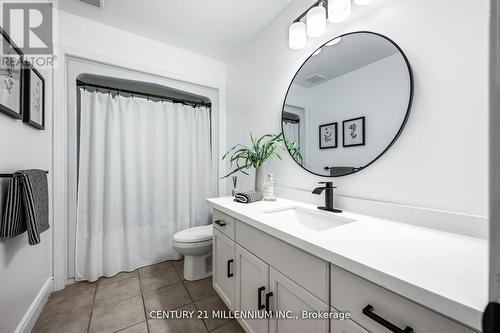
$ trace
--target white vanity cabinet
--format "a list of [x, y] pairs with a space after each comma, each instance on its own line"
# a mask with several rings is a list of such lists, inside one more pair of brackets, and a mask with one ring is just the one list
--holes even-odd
[[[222, 213], [214, 210], [214, 269], [213, 284], [215, 289], [231, 310], [252, 311], [256, 314], [260, 313], [260, 318], [242, 318], [238, 320], [247, 333], [300, 333], [304, 332], [317, 333], [329, 333], [329, 320], [301, 319], [302, 311], [328, 312], [329, 307], [327, 303], [328, 297], [329, 270], [328, 263], [306, 253], [243, 223], [233, 219]], [[268, 318], [264, 316], [266, 310], [285, 315], [295, 315], [298, 319], [286, 319]], [[234, 226], [234, 240], [226, 235], [233, 235], [226, 227], [228, 221]], [[227, 223], [219, 226], [215, 222], [223, 219]], [[282, 271], [289, 272], [288, 276], [283, 275]]]
[[[267, 309], [275, 314], [279, 313], [283, 316], [296, 316], [301, 319], [302, 311], [318, 312], [328, 312], [328, 305], [324, 303], [288, 278], [240, 246], [236, 244], [236, 264], [237, 268], [236, 297], [236, 309], [244, 311], [261, 311], [262, 315]], [[279, 319], [275, 316], [268, 319], [241, 319], [240, 323], [248, 333], [292, 333], [297, 332], [328, 333], [328, 320], [309, 320], [295, 319], [287, 320], [283, 318]]]
[[[479, 332], [432, 310], [335, 265], [288, 243], [286, 234], [274, 234], [258, 229], [258, 225], [253, 226], [214, 209], [214, 271], [213, 284], [215, 289], [230, 309], [236, 311], [252, 311], [262, 314], [268, 309], [275, 315], [271, 318], [249, 319], [239, 318], [240, 325], [249, 333], [387, 333], [391, 332], [434, 333], [470, 333]], [[334, 309], [351, 313], [350, 319], [304, 319], [303, 312], [314, 313], [339, 312]], [[288, 316], [299, 316], [292, 319]]]

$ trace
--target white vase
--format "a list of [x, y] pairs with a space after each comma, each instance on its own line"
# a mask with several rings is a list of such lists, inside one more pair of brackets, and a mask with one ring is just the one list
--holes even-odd
[[263, 171], [262, 167], [259, 167], [255, 168], [255, 190], [261, 193], [262, 193], [262, 188], [264, 179], [263, 175]]

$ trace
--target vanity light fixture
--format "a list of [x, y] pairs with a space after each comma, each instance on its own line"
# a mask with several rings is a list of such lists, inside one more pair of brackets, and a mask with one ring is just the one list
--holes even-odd
[[303, 21], [293, 22], [292, 24], [289, 28], [289, 47], [292, 49], [300, 49], [305, 46], [305, 45], [307, 41], [306, 29], [306, 25]]
[[362, 6], [370, 4], [375, 1], [373, 0], [354, 0], [354, 3], [359, 6]]
[[328, 21], [334, 23], [338, 23], [344, 21], [348, 18], [351, 13], [351, 0], [330, 0], [328, 3]]
[[305, 46], [307, 40], [307, 36], [312, 37], [318, 37], [322, 35], [326, 29], [327, 8], [328, 0], [318, 0], [310, 7], [292, 22], [289, 28], [289, 47], [292, 49], [299, 49]]
[[326, 11], [325, 7], [321, 4], [308, 10], [306, 17], [307, 36], [313, 38], [321, 36], [326, 30]]
[[[326, 22], [327, 20], [332, 23], [338, 23], [346, 20], [352, 12], [352, 1], [358, 6], [362, 6], [370, 4], [376, 0], [318, 0], [316, 2], [293, 21], [289, 28], [289, 47], [292, 49], [300, 49], [304, 47], [307, 41], [307, 37], [320, 37], [326, 30]], [[330, 45], [335, 45], [338, 41], [334, 40], [327, 44]]]

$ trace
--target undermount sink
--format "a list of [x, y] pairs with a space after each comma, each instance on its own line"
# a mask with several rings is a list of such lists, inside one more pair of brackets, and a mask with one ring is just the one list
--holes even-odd
[[344, 217], [334, 213], [300, 207], [290, 207], [265, 211], [263, 212], [272, 218], [272, 223], [276, 224], [292, 226], [297, 226], [317, 231], [323, 231], [350, 223], [355, 222], [356, 220]]

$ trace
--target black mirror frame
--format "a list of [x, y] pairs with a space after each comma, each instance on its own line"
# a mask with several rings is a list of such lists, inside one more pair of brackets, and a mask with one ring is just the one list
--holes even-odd
[[284, 98], [282, 106], [281, 129], [281, 134], [285, 140], [283, 125], [283, 115], [285, 108], [287, 98], [292, 84], [298, 74], [302, 68], [318, 49], [324, 47], [329, 42], [335, 39], [355, 34], [370, 34], [378, 36], [388, 41], [395, 46], [402, 56], [407, 66], [410, 83], [410, 93], [408, 105], [405, 117], [399, 130], [389, 144], [379, 155], [366, 165], [357, 169], [350, 173], [336, 176], [326, 175], [319, 174], [308, 169], [298, 163], [293, 157], [292, 153], [287, 149], [288, 152], [293, 160], [303, 169], [310, 173], [321, 177], [336, 178], [351, 175], [365, 169], [376, 161], [390, 149], [400, 136], [408, 121], [413, 102], [414, 92], [414, 86], [413, 71], [408, 59], [402, 49], [393, 40], [382, 34], [369, 31], [358, 31], [354, 32], [351, 32], [336, 36], [323, 44], [312, 53], [302, 64], [296, 72], [289, 85]]

